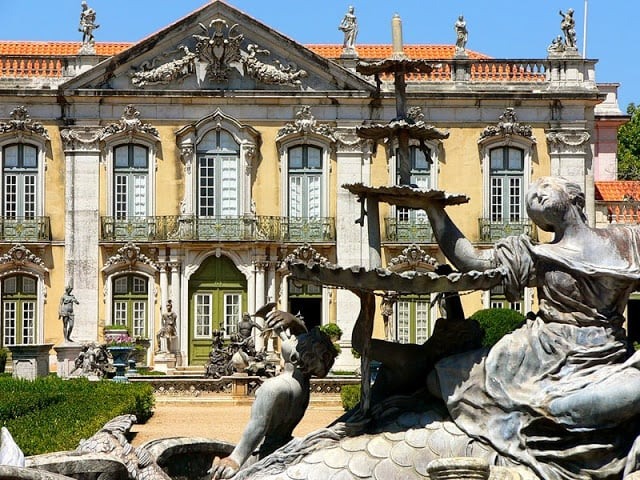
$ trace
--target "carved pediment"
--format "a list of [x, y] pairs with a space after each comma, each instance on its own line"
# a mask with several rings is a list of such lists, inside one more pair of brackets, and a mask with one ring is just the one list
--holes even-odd
[[142, 252], [140, 248], [130, 241], [129, 243], [117, 250], [116, 254], [108, 258], [103, 268], [103, 271], [115, 269], [126, 269], [131, 270], [142, 267], [142, 269], [151, 269], [154, 271], [158, 271], [159, 269], [158, 265], [150, 258]]
[[521, 125], [518, 121], [514, 108], [506, 108], [503, 113], [499, 118], [497, 125], [490, 125], [485, 128], [480, 135], [479, 143], [491, 137], [502, 137], [515, 135], [527, 138], [534, 144], [536, 140], [532, 132], [532, 127], [529, 125]]
[[121, 119], [116, 123], [106, 126], [101, 133], [101, 140], [112, 135], [122, 134], [135, 135], [133, 134], [149, 135], [153, 137], [154, 139], [159, 140], [159, 133], [157, 129], [151, 125], [143, 123], [140, 119], [140, 113], [133, 105], [129, 104], [125, 108]]
[[313, 134], [326, 137], [332, 141], [335, 141], [334, 134], [335, 131], [333, 127], [327, 124], [319, 124], [311, 113], [311, 107], [305, 104], [295, 115], [295, 121], [288, 123], [283, 127], [279, 131], [276, 138], [276, 142], [280, 141], [284, 138], [291, 135], [306, 135]]
[[403, 250], [401, 254], [391, 259], [387, 267], [391, 271], [396, 273], [408, 271], [425, 272], [434, 271], [438, 265], [437, 260], [429, 255], [416, 244], [412, 244]]
[[0, 255], [0, 268], [9, 268], [13, 270], [19, 270], [25, 267], [35, 268], [36, 270], [40, 270], [46, 272], [48, 271], [43, 260], [32, 252], [22, 244], [15, 244], [9, 251], [2, 255]]
[[49, 136], [47, 131], [43, 125], [39, 122], [33, 121], [30, 117], [27, 110], [24, 106], [19, 106], [10, 112], [10, 120], [7, 122], [0, 122], [0, 134], [26, 134], [39, 136], [46, 140], [49, 140]]
[[330, 90], [338, 89], [373, 90], [373, 85], [346, 69], [314, 53], [222, 1], [213, 1], [195, 12], [115, 56], [108, 62], [103, 62], [64, 85], [64, 89], [87, 88], [118, 90], [206, 90], [263, 89]]

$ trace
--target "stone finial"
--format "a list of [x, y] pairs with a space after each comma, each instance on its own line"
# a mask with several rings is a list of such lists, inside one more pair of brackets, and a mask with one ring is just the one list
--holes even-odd
[[396, 13], [393, 17], [391, 22], [392, 28], [392, 58], [397, 59], [401, 59], [406, 58], [403, 48], [403, 43], [402, 22], [400, 16]]

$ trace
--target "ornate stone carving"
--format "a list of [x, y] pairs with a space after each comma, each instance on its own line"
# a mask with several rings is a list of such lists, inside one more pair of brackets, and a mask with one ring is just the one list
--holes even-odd
[[418, 271], [433, 271], [438, 263], [435, 258], [434, 258], [429, 255], [416, 244], [412, 244], [403, 250], [400, 255], [391, 259], [388, 266], [389, 270], [394, 271], [405, 271], [409, 270]]
[[192, 35], [198, 40], [195, 49], [197, 59], [195, 60], [198, 83], [202, 83], [207, 74], [213, 82], [226, 82], [232, 64], [241, 61], [241, 57], [240, 44], [244, 37], [242, 34], [233, 35], [239, 25], [235, 24], [229, 27], [226, 21], [219, 19], [214, 19], [210, 23], [208, 28], [200, 23], [199, 25], [203, 30], [206, 35]]
[[298, 70], [291, 64], [286, 66], [275, 60], [276, 66], [271, 65], [261, 62], [256, 58], [256, 54], [261, 54], [270, 55], [269, 51], [265, 49], [260, 49], [256, 44], [249, 44], [247, 48], [249, 54], [244, 59], [244, 65], [246, 73], [252, 77], [266, 84], [289, 85], [295, 86], [302, 84], [300, 79], [308, 76], [307, 72], [303, 69]]
[[295, 115], [295, 119], [293, 123], [289, 123], [279, 130], [276, 140], [277, 141], [285, 136], [295, 134], [308, 134], [313, 133], [328, 137], [333, 141], [335, 141], [333, 127], [327, 124], [317, 124], [315, 117], [310, 113], [310, 106], [304, 105]]
[[298, 70], [292, 65], [285, 66], [275, 59], [275, 65], [267, 64], [257, 59], [257, 54], [270, 55], [269, 51], [261, 48], [255, 44], [249, 44], [246, 51], [240, 50], [244, 35], [237, 32], [238, 24], [229, 27], [225, 20], [218, 18], [211, 21], [208, 27], [199, 24], [205, 35], [195, 33], [189, 41], [195, 40], [194, 52], [186, 44], [178, 47], [184, 53], [181, 57], [156, 65], [162, 59], [174, 53], [166, 54], [140, 66], [141, 70], [133, 73], [131, 77], [132, 84], [137, 87], [156, 84], [166, 84], [185, 78], [195, 72], [198, 85], [202, 85], [206, 80], [216, 83], [228, 82], [232, 68], [236, 68], [242, 75], [246, 74], [262, 83], [280, 85], [300, 85], [300, 79], [308, 76], [304, 70]]
[[32, 252], [22, 244], [16, 244], [6, 253], [0, 256], [0, 265], [5, 264], [12, 264], [18, 268], [25, 266], [25, 264], [30, 263], [48, 271], [43, 260]]
[[167, 84], [174, 81], [182, 79], [194, 72], [194, 62], [197, 57], [195, 53], [189, 51], [188, 47], [182, 45], [178, 47], [183, 53], [183, 56], [177, 59], [162, 64], [156, 67], [153, 66], [157, 59], [154, 59], [149, 65], [148, 61], [141, 65], [142, 71], [136, 72], [131, 75], [132, 84], [137, 87], [142, 87], [146, 85], [161, 84]]
[[517, 121], [517, 116], [513, 108], [510, 107], [505, 109], [504, 113], [500, 115], [498, 124], [487, 126], [480, 135], [480, 141], [481, 141], [489, 137], [517, 135], [528, 138], [535, 143], [535, 138], [532, 132], [532, 127], [529, 125], [522, 125]]
[[156, 270], [159, 270], [158, 265], [148, 257], [140, 251], [140, 248], [130, 241], [127, 245], [118, 249], [117, 253], [109, 258], [105, 263], [104, 268], [117, 265], [121, 265], [126, 267], [131, 270], [138, 262], [149, 266]]
[[3, 122], [0, 122], [0, 134], [19, 132], [24, 132], [41, 136], [46, 139], [49, 140], [48, 132], [40, 122], [34, 122], [30, 117], [27, 110], [24, 106], [19, 106], [10, 112], [10, 119], [7, 123]]
[[546, 133], [547, 142], [557, 150], [567, 152], [583, 152], [588, 145], [588, 141], [590, 140], [590, 134], [585, 131], [554, 131]]
[[82, 128], [66, 129], [61, 131], [61, 137], [65, 151], [88, 151], [99, 150], [99, 143], [102, 131], [89, 127]]
[[299, 262], [310, 263], [316, 263], [322, 265], [332, 265], [327, 258], [323, 257], [321, 254], [308, 244], [305, 244], [293, 250], [291, 254], [287, 255], [284, 261], [285, 266], [291, 263]]
[[149, 124], [142, 123], [140, 119], [140, 113], [131, 103], [125, 107], [122, 118], [117, 122], [104, 127], [101, 134], [101, 140], [109, 136], [120, 133], [129, 133], [130, 135], [137, 133], [147, 134], [152, 136], [159, 140], [159, 133], [156, 128]]

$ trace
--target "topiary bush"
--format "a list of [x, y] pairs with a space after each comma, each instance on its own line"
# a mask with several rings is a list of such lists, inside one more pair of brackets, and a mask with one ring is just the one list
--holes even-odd
[[343, 385], [340, 392], [342, 405], [344, 410], [348, 411], [355, 407], [359, 404], [361, 395], [361, 390], [359, 384], [354, 384], [352, 385]]
[[495, 309], [485, 309], [475, 312], [470, 318], [477, 321], [484, 332], [484, 336], [482, 344], [486, 347], [491, 347], [497, 343], [503, 336], [515, 330], [524, 324], [525, 320], [525, 316], [514, 310], [501, 308]]

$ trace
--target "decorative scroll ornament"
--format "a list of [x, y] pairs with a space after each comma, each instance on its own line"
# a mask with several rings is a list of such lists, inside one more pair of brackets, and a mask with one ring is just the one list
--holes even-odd
[[240, 34], [234, 35], [238, 26], [236, 23], [229, 28], [226, 21], [219, 19], [215, 19], [210, 22], [208, 29], [201, 22], [199, 25], [206, 35], [192, 35], [198, 40], [195, 49], [197, 59], [195, 61], [198, 84], [204, 80], [206, 73], [213, 82], [227, 82], [231, 66], [235, 63], [241, 60], [240, 44], [244, 37]]
[[327, 258], [323, 257], [321, 254], [308, 244], [305, 244], [295, 249], [291, 254], [286, 256], [282, 266], [286, 269], [287, 266], [292, 263], [303, 263], [307, 264], [310, 263], [319, 264], [325, 266], [330, 266], [332, 265]]
[[256, 58], [256, 54], [270, 55], [269, 51], [265, 49], [260, 49], [256, 44], [250, 44], [246, 47], [249, 53], [244, 59], [244, 66], [247, 74], [259, 81], [265, 84], [290, 85], [296, 86], [302, 84], [300, 79], [309, 76], [305, 70], [296, 70], [293, 65], [284, 66], [277, 60], [273, 61], [277, 66], [270, 65], [262, 62]]
[[118, 249], [117, 253], [109, 258], [105, 263], [104, 268], [112, 266], [124, 266], [131, 270], [138, 262], [149, 266], [156, 270], [159, 270], [159, 266], [144, 254], [140, 252], [140, 248], [130, 241], [125, 246]]
[[125, 107], [124, 112], [119, 122], [106, 126], [102, 131], [101, 138], [103, 139], [108, 136], [120, 133], [127, 133], [131, 134], [136, 133], [150, 134], [157, 139], [159, 139], [159, 133], [157, 129], [151, 125], [142, 123], [140, 119], [140, 113], [131, 103]]
[[389, 262], [388, 269], [395, 272], [410, 271], [433, 271], [439, 263], [435, 259], [429, 255], [416, 244], [412, 244], [403, 250], [399, 256], [392, 258]]
[[558, 132], [554, 131], [546, 134], [547, 142], [554, 147], [555, 150], [559, 151], [563, 151], [568, 153], [573, 152], [579, 153], [585, 150], [591, 137], [589, 133], [585, 131], [562, 131]]
[[255, 44], [249, 44], [246, 51], [241, 51], [241, 44], [244, 39], [243, 34], [237, 33], [238, 24], [229, 27], [225, 20], [219, 18], [211, 21], [208, 27], [200, 23], [199, 25], [205, 34], [193, 34], [196, 43], [193, 51], [183, 44], [179, 48], [184, 54], [179, 58], [157, 65], [159, 58], [141, 65], [142, 70], [132, 74], [131, 79], [133, 86], [140, 87], [156, 84], [166, 84], [183, 79], [195, 73], [198, 85], [203, 84], [207, 79], [215, 83], [223, 83], [228, 81], [231, 70], [235, 67], [242, 76], [246, 74], [264, 84], [287, 85], [296, 86], [301, 84], [300, 79], [308, 76], [305, 70], [298, 70], [292, 65], [286, 66], [275, 60], [275, 65], [267, 64], [257, 59], [257, 54], [270, 55], [270, 51], [260, 48]]
[[89, 127], [84, 127], [86, 128], [65, 129], [60, 132], [65, 152], [66, 151], [88, 151], [99, 150], [99, 143], [102, 131]]
[[8, 123], [0, 122], [0, 134], [6, 133], [25, 132], [38, 135], [48, 140], [50, 139], [47, 131], [43, 125], [39, 122], [34, 122], [30, 117], [27, 110], [24, 106], [19, 106], [10, 112], [11, 119]]
[[502, 136], [517, 135], [528, 138], [535, 143], [535, 138], [532, 132], [532, 127], [529, 125], [522, 125], [517, 121], [517, 117], [514, 108], [506, 108], [503, 114], [499, 118], [499, 123], [495, 126], [487, 126], [480, 135], [480, 141], [489, 137]]
[[47, 271], [48, 271], [43, 260], [34, 254], [22, 244], [16, 244], [6, 253], [0, 256], [0, 264], [12, 264], [17, 267], [21, 267], [28, 263], [36, 265]]
[[295, 119], [293, 123], [289, 123], [279, 130], [276, 140], [277, 140], [287, 135], [296, 134], [308, 134], [313, 133], [325, 136], [334, 140], [334, 130], [329, 124], [317, 124], [315, 117], [310, 113], [310, 106], [304, 105], [295, 115]]

